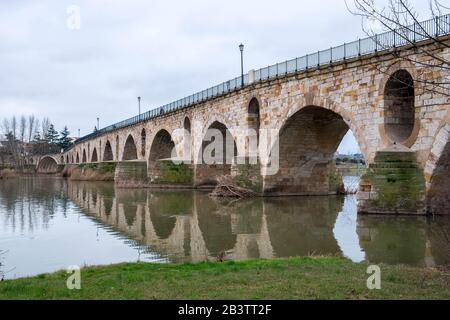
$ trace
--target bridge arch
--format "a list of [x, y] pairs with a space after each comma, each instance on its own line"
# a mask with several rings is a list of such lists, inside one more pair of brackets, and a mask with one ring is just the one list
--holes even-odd
[[272, 146], [270, 154], [270, 170], [264, 171], [264, 192], [268, 194], [299, 195], [323, 195], [336, 193], [340, 185], [334, 183], [335, 171], [335, 165], [334, 156], [344, 136], [350, 128], [341, 115], [327, 108], [313, 105], [309, 105], [302, 108], [291, 115], [284, 123], [279, 131], [278, 137]]
[[151, 144], [148, 163], [148, 168], [150, 176], [157, 174], [156, 169], [156, 161], [163, 159], [168, 159], [172, 158], [173, 154], [175, 151], [175, 144], [170, 133], [165, 129], [160, 129], [154, 137]]
[[190, 118], [187, 115], [184, 119], [183, 124], [183, 146], [182, 155], [183, 159], [188, 161], [189, 162], [193, 161], [192, 160], [192, 149], [191, 145], [192, 145], [191, 124]]
[[58, 163], [56, 159], [51, 156], [44, 156], [39, 162], [37, 168], [38, 173], [57, 173], [58, 169]]
[[141, 131], [141, 153], [142, 157], [145, 157], [146, 151], [146, 131], [144, 127]]
[[118, 162], [119, 158], [119, 141], [120, 143], [119, 137], [120, 136], [116, 135], [115, 144], [116, 142], [115, 147], [116, 154], [115, 158], [117, 159]]
[[227, 175], [231, 174], [231, 166], [238, 153], [235, 139], [228, 127], [222, 122], [215, 120], [206, 129], [203, 134], [200, 146], [197, 155], [197, 164], [195, 168], [195, 185], [212, 185], [217, 184], [217, 178], [223, 175]]
[[427, 162], [425, 166], [426, 194], [427, 211], [431, 214], [450, 214], [450, 131], [450, 123], [446, 123], [441, 128], [437, 134]]
[[416, 121], [415, 108], [415, 82], [413, 77], [409, 71], [401, 68], [393, 72], [387, 79], [384, 85], [383, 91], [384, 99], [384, 131], [390, 143], [400, 143], [409, 147], [414, 143], [412, 135], [418, 131], [417, 125], [420, 121]]
[[76, 162], [77, 164], [80, 163], [79, 153], [77, 150], [76, 157]]
[[98, 162], [97, 148], [95, 147], [94, 147], [91, 158], [91, 162]]
[[247, 148], [249, 155], [257, 155], [258, 153], [259, 138], [260, 120], [260, 104], [259, 100], [254, 96], [248, 103], [247, 114], [248, 112], [247, 121], [248, 128], [247, 143]]
[[82, 159], [82, 163], [86, 163], [87, 162], [87, 158], [86, 151], [87, 150], [83, 149]]
[[136, 144], [134, 139], [132, 135], [130, 134], [129, 134], [126, 140], [123, 151], [122, 159], [123, 161], [132, 160], [137, 160], [138, 158], [138, 154]]
[[113, 153], [110, 141], [108, 139], [107, 142], [106, 142], [103, 154], [103, 161], [112, 161], [114, 160], [113, 155]]

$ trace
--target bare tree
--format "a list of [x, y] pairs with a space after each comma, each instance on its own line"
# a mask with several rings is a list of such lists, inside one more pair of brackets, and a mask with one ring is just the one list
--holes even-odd
[[[440, 36], [450, 30], [450, 20], [448, 16], [442, 16], [450, 11], [450, 7], [445, 6], [440, 0], [428, 0], [429, 16], [434, 20], [433, 27], [435, 32], [430, 32], [428, 28], [422, 23], [420, 23], [417, 12], [409, 0], [387, 0], [383, 1], [367, 0], [352, 0], [353, 5], [349, 5], [348, 0], [345, 0], [348, 10], [353, 14], [362, 18], [362, 25], [363, 31], [377, 42], [377, 46], [381, 49], [389, 49], [382, 37], [375, 37], [378, 31], [374, 25], [378, 25], [379, 28], [384, 31], [391, 31], [399, 43], [411, 46], [415, 51], [421, 55], [430, 59], [417, 59], [417, 55], [402, 55], [400, 51], [392, 50], [393, 54], [402, 59], [423, 67], [424, 72], [444, 71], [448, 72], [450, 69], [450, 60], [440, 53], [443, 48], [450, 49], [450, 43], [447, 36]], [[450, 77], [442, 77], [438, 79], [429, 80], [425, 77], [419, 76], [415, 81], [423, 84], [424, 91], [438, 94], [446, 96], [450, 96]], [[426, 46], [421, 46], [415, 39], [430, 39], [435, 45], [434, 47]], [[379, 66], [378, 69], [382, 72], [387, 72]], [[405, 86], [410, 86], [410, 83], [404, 83]], [[402, 82], [401, 78], [396, 80]]]
[[48, 131], [50, 127], [51, 123], [49, 119], [44, 117], [41, 123], [41, 139], [44, 140], [46, 139], [46, 134]]
[[36, 123], [36, 119], [34, 115], [30, 115], [28, 118], [28, 142], [31, 142], [35, 133], [36, 128], [35, 127]]

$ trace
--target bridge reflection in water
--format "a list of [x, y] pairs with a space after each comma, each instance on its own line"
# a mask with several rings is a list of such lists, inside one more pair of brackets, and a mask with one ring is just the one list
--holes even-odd
[[211, 199], [207, 194], [196, 191], [156, 191], [145, 189], [117, 189], [111, 183], [68, 182], [68, 197], [88, 215], [135, 241], [135, 245], [149, 253], [156, 254], [172, 262], [185, 262], [214, 261], [218, 259], [241, 259], [318, 255], [343, 255], [355, 261], [367, 260], [371, 262], [399, 263], [432, 266], [450, 262], [449, 240], [450, 230], [450, 220], [442, 216], [434, 220], [421, 217], [392, 217], [356, 215], [356, 200], [352, 197], [341, 197], [261, 198], [237, 201]]

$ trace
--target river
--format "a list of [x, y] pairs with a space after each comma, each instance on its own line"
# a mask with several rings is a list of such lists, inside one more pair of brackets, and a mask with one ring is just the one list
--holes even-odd
[[[206, 192], [196, 191], [134, 189], [116, 189], [113, 183], [101, 182], [76, 182], [52, 177], [46, 178], [35, 178], [0, 179], [0, 272], [7, 278], [17, 278], [65, 269], [69, 266], [101, 265], [113, 263], [140, 261], [167, 263], [249, 259], [315, 255], [340, 255], [357, 262], [366, 261], [374, 263], [405, 264], [419, 266], [434, 266], [450, 263], [449, 249], [450, 217], [375, 216], [357, 215], [355, 196], [260, 198], [245, 200], [217, 200], [210, 198]], [[355, 183], [355, 177], [346, 177], [346, 183]]]

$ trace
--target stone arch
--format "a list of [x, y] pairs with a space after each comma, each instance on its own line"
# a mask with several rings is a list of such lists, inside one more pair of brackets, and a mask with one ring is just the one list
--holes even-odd
[[134, 160], [138, 159], [138, 156], [136, 144], [134, 139], [132, 135], [131, 134], [127, 137], [123, 151], [122, 159], [123, 161], [130, 160]]
[[60, 157], [60, 163], [63, 164], [64, 164], [64, 157], [62, 154]]
[[119, 159], [119, 137], [120, 136], [116, 135], [116, 147], [115, 145], [116, 149], [116, 157], [115, 157], [118, 161]]
[[141, 154], [144, 158], [145, 157], [146, 149], [146, 131], [144, 127], [141, 131]]
[[450, 123], [445, 123], [437, 134], [427, 162], [425, 166], [426, 194], [426, 198], [427, 212], [431, 214], [450, 214], [450, 134]]
[[56, 160], [53, 157], [49, 156], [45, 156], [40, 160], [38, 164], [37, 171], [40, 173], [49, 173], [47, 174], [53, 173], [57, 173], [58, 169], [58, 164]]
[[82, 163], [86, 163], [87, 161], [86, 151], [87, 150], [83, 149], [82, 162]]
[[68, 165], [69, 161], [69, 155], [66, 155], [66, 162]]
[[[227, 175], [231, 174], [231, 166], [237, 153], [237, 144], [229, 128], [223, 123], [216, 120], [209, 125], [204, 133], [197, 156], [197, 164], [195, 168], [195, 185], [213, 185], [217, 183], [217, 178], [222, 175]], [[216, 139], [221, 139], [221, 141], [216, 141]]]
[[76, 162], [77, 164], [80, 163], [79, 154], [77, 151], [76, 158]]
[[98, 162], [97, 148], [95, 147], [94, 147], [91, 158], [91, 162]]
[[172, 158], [172, 152], [174, 151], [175, 145], [169, 132], [164, 129], [160, 129], [157, 133], [153, 139], [150, 150], [148, 165], [149, 174], [151, 178], [152, 177], [159, 174], [156, 169], [156, 164], [158, 160], [167, 159]]
[[184, 119], [183, 124], [184, 129], [190, 134], [191, 132], [191, 122], [189, 118], [189, 117], [186, 116]]
[[383, 89], [384, 99], [384, 132], [391, 143], [399, 143], [410, 146], [412, 142], [408, 142], [415, 131], [416, 116], [415, 115], [415, 84], [413, 77], [410, 72], [404, 69], [399, 69], [391, 74], [387, 80]]
[[319, 195], [336, 194], [341, 185], [336, 177], [334, 155], [342, 139], [350, 128], [341, 115], [327, 108], [311, 105], [302, 108], [291, 115], [285, 122], [279, 131], [279, 136], [272, 146], [270, 157], [271, 162], [264, 172], [264, 190], [265, 194], [284, 195]]
[[247, 137], [248, 141], [247, 142], [247, 146], [250, 157], [251, 156], [258, 154], [259, 135], [260, 123], [260, 105], [259, 100], [255, 97], [253, 97], [248, 104], [247, 113], [248, 114], [247, 119], [247, 123], [249, 131]]
[[103, 161], [113, 161], [113, 154], [111, 145], [109, 140], [108, 139], [105, 145], [103, 156]]
[[184, 131], [183, 132], [183, 156], [184, 160], [188, 160], [190, 162], [192, 159], [191, 145], [192, 141], [191, 134], [191, 123], [190, 118], [186, 116], [184, 119], [183, 124]]

